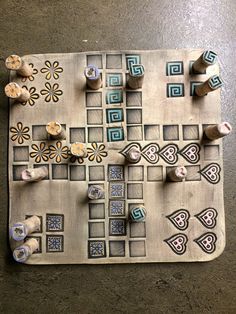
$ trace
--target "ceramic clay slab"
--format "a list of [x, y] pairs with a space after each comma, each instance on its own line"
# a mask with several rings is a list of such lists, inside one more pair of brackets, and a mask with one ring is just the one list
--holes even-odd
[[[220, 255], [225, 247], [225, 233], [223, 191], [222, 140], [210, 141], [202, 140], [204, 126], [221, 122], [220, 93], [219, 89], [203, 97], [193, 96], [194, 86], [219, 72], [218, 65], [209, 66], [205, 74], [191, 74], [191, 63], [201, 55], [202, 50], [157, 50], [153, 51], [124, 51], [28, 55], [23, 58], [33, 66], [33, 75], [26, 79], [11, 73], [10, 79], [29, 90], [31, 97], [26, 103], [10, 103], [9, 152], [9, 185], [10, 205], [9, 226], [32, 215], [38, 215], [42, 222], [41, 229], [30, 235], [39, 241], [40, 249], [27, 260], [28, 264], [84, 264], [209, 261]], [[142, 89], [132, 90], [126, 86], [128, 69], [131, 64], [143, 64], [146, 72]], [[87, 88], [83, 72], [85, 67], [91, 64], [97, 66], [101, 71], [103, 87], [95, 91]], [[43, 166], [48, 167], [49, 177], [37, 183], [26, 183], [21, 180], [22, 169]], [[44, 126], [50, 121], [59, 121], [66, 130], [66, 140], [49, 141]], [[128, 220], [128, 210], [138, 204], [143, 204], [147, 211], [146, 222], [131, 224]], [[184, 165], [189, 172], [184, 182], [166, 182], [167, 172], [177, 165]], [[72, 142], [87, 142], [88, 154], [86, 159], [71, 157], [68, 151]], [[88, 201], [87, 192], [89, 184], [100, 184], [105, 190], [105, 199]], [[134, 146], [141, 149], [142, 155], [138, 164], [125, 163], [125, 153]], [[12, 248], [21, 244], [10, 240]]]

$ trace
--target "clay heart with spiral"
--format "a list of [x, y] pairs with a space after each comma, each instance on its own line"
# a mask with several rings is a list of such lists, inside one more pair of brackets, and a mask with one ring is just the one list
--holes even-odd
[[186, 249], [186, 247], [188, 240], [187, 236], [185, 234], [179, 233], [180, 234], [173, 235], [173, 236], [169, 238], [164, 240], [169, 246], [172, 250], [173, 252], [179, 255], [181, 255], [185, 253]]
[[169, 164], [175, 164], [178, 160], [177, 151], [178, 153], [178, 146], [175, 144], [169, 144], [165, 146], [159, 151], [159, 154], [163, 160]]
[[159, 149], [159, 145], [154, 143], [151, 143], [144, 147], [141, 152], [142, 156], [150, 163], [154, 164], [158, 162], [159, 158], [158, 153]]
[[205, 253], [210, 254], [214, 252], [216, 248], [216, 244], [217, 238], [215, 234], [210, 232], [204, 234], [198, 238], [194, 240], [200, 247]]
[[213, 184], [217, 184], [220, 180], [220, 176], [221, 168], [217, 163], [212, 163], [202, 169], [200, 172], [200, 174], [204, 176], [207, 181]]
[[187, 210], [183, 209], [179, 209], [171, 214], [166, 216], [173, 224], [177, 229], [182, 230], [186, 230], [188, 227], [188, 223], [190, 216], [189, 212]]
[[198, 144], [194, 143], [186, 145], [183, 149], [179, 151], [179, 155], [180, 153], [186, 160], [192, 164], [196, 164], [200, 159], [200, 146]]
[[218, 214], [217, 213], [216, 209], [212, 208], [206, 208], [198, 214], [194, 216], [207, 228], [212, 229], [216, 226], [216, 219]]

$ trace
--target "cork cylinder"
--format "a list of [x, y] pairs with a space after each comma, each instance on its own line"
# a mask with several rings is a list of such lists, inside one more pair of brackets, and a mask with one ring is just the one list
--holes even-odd
[[223, 137], [226, 136], [231, 133], [232, 129], [232, 126], [227, 122], [222, 122], [222, 123], [214, 125], [207, 126], [204, 131], [206, 137], [210, 140], [215, 140]]
[[30, 98], [30, 94], [28, 90], [19, 86], [17, 83], [13, 82], [11, 82], [5, 86], [5, 92], [6, 96], [12, 99], [16, 100], [20, 102], [25, 102]]
[[146, 220], [147, 211], [146, 211], [145, 207], [141, 205], [137, 205], [136, 207], [132, 208], [131, 209], [129, 213], [130, 220], [133, 222], [142, 222]]
[[183, 166], [177, 166], [179, 167], [175, 167], [167, 174], [167, 178], [171, 181], [182, 181], [187, 175], [187, 169]]
[[222, 80], [219, 75], [215, 75], [211, 77], [208, 80], [201, 84], [196, 86], [195, 89], [195, 94], [198, 96], [204, 96], [210, 92], [214, 91], [221, 87], [223, 84]]
[[37, 240], [33, 238], [32, 238], [30, 239], [29, 239], [22, 245], [16, 248], [13, 252], [13, 257], [15, 260], [15, 261], [23, 263], [39, 248], [39, 244]]
[[207, 68], [208, 67], [216, 63], [217, 59], [217, 54], [214, 52], [210, 50], [205, 50], [201, 55], [192, 65], [194, 72], [201, 73], [205, 73], [205, 72]]
[[97, 185], [90, 185], [88, 189], [88, 198], [92, 200], [104, 198], [104, 190], [101, 186]]
[[39, 217], [37, 216], [33, 216], [31, 217], [26, 219], [26, 220], [19, 222], [15, 223], [10, 229], [10, 236], [16, 241], [21, 241], [25, 239], [25, 237], [35, 231], [39, 230], [41, 223], [41, 221]]
[[61, 124], [58, 122], [54, 121], [50, 121], [46, 126], [46, 130], [48, 134], [51, 139], [60, 140], [65, 139], [65, 131]]
[[6, 57], [5, 64], [6, 68], [10, 70], [15, 70], [17, 73], [18, 74], [24, 77], [28, 77], [32, 75], [33, 73], [33, 68], [25, 61], [19, 56], [17, 55], [10, 55], [7, 59]]
[[137, 89], [142, 88], [143, 83], [144, 79], [144, 72], [145, 74], [144, 66], [140, 64], [132, 64], [129, 71], [127, 85], [132, 89]]
[[85, 74], [87, 86], [91, 89], [96, 90], [102, 87], [102, 82], [100, 72], [98, 68], [93, 65], [89, 65], [85, 68], [84, 72], [84, 76]]
[[86, 145], [84, 143], [74, 142], [76, 143], [72, 143], [70, 148], [71, 154], [77, 157], [85, 157], [87, 156], [87, 152]]
[[29, 169], [31, 168], [23, 170], [21, 174], [22, 178], [23, 181], [28, 182], [32, 182], [39, 181], [43, 179], [48, 176], [48, 168], [44, 166], [36, 168]]

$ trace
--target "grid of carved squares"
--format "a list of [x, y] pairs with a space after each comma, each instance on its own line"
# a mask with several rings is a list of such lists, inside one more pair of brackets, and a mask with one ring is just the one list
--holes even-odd
[[[24, 242], [25, 241], [30, 238], [34, 238], [38, 241], [39, 245], [39, 248], [32, 254], [36, 254], [44, 252], [49, 253], [59, 253], [64, 252], [64, 234], [62, 234], [64, 231], [64, 215], [62, 214], [57, 214], [51, 213], [53, 214], [46, 214], [46, 216], [45, 221], [42, 216], [37, 216], [39, 217], [41, 221], [41, 225], [39, 230], [37, 230], [25, 238]], [[43, 235], [42, 235], [45, 230], [46, 234], [45, 239]], [[31, 215], [26, 215], [25, 218], [27, 218], [31, 217]]]

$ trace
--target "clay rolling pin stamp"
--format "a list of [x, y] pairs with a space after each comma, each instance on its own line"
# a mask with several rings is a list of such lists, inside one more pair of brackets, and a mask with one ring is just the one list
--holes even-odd
[[37, 240], [33, 238], [29, 239], [22, 245], [16, 248], [13, 252], [13, 258], [18, 262], [25, 262], [33, 253], [34, 252], [39, 248], [39, 244]]
[[91, 185], [90, 187], [89, 185], [88, 192], [88, 198], [92, 200], [104, 198], [104, 190], [101, 186], [97, 185]]
[[145, 221], [147, 213], [147, 212], [144, 206], [140, 205], [138, 205], [138, 206], [131, 209], [129, 215], [131, 221], [134, 222], [141, 222]]
[[167, 176], [170, 181], [182, 181], [187, 175], [187, 169], [183, 166], [177, 166], [179, 167], [174, 167], [168, 174]]
[[204, 96], [210, 92], [212, 92], [220, 88], [223, 84], [222, 79], [217, 75], [212, 75], [208, 80], [203, 83], [196, 86], [195, 89], [195, 94], [198, 96]]
[[20, 241], [24, 240], [25, 237], [35, 231], [39, 230], [41, 223], [41, 221], [39, 217], [37, 216], [33, 216], [29, 218], [28, 218], [25, 220], [24, 221], [15, 223], [10, 229], [10, 236], [16, 241]]
[[143, 83], [144, 79], [144, 72], [145, 74], [144, 66], [140, 64], [132, 64], [129, 71], [127, 84], [131, 89], [135, 89], [142, 88]]
[[46, 130], [50, 138], [60, 140], [65, 139], [65, 131], [61, 124], [55, 121], [50, 121], [46, 126]]
[[232, 129], [232, 126], [227, 122], [222, 122], [222, 123], [214, 125], [207, 126], [204, 131], [206, 137], [210, 140], [215, 140], [223, 137], [226, 136], [231, 133]]
[[86, 145], [84, 143], [74, 142], [76, 143], [72, 143], [70, 148], [71, 154], [77, 157], [85, 157], [87, 156], [87, 152]]
[[22, 178], [23, 181], [28, 182], [40, 181], [41, 180], [48, 176], [48, 171], [47, 167], [43, 166], [42, 167], [34, 168], [30, 168], [23, 170], [21, 174]]
[[102, 82], [100, 72], [98, 68], [93, 65], [89, 65], [85, 68], [84, 73], [84, 74], [86, 78], [86, 82], [88, 87], [94, 90], [101, 88], [102, 84]]
[[25, 61], [19, 56], [17, 55], [10, 55], [10, 56], [6, 58], [5, 63], [6, 68], [10, 70], [15, 70], [17, 73], [18, 74], [24, 77], [28, 77], [32, 75], [33, 73], [33, 68]]
[[217, 54], [214, 52], [210, 50], [205, 50], [198, 59], [192, 64], [192, 68], [195, 73], [205, 73], [205, 72], [207, 68], [208, 67], [215, 64], [217, 60]]
[[14, 100], [16, 100], [20, 102], [25, 102], [30, 98], [30, 94], [28, 90], [19, 86], [17, 83], [13, 82], [11, 82], [5, 86], [5, 92], [6, 96]]

